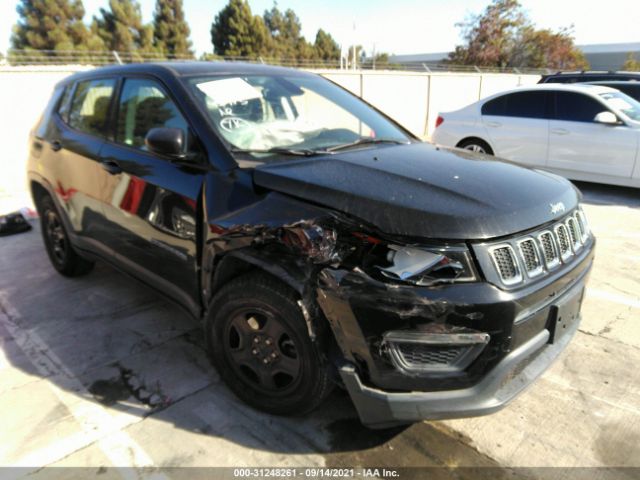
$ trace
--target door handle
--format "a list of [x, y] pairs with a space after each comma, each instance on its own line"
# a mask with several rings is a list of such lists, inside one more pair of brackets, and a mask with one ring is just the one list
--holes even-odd
[[99, 163], [101, 163], [102, 168], [106, 170], [109, 174], [114, 175], [122, 172], [123, 170], [115, 160], [103, 160]]
[[497, 122], [486, 122], [486, 125], [490, 127], [500, 127], [501, 125], [501, 123]]
[[551, 133], [558, 135], [566, 135], [570, 133], [568, 130], [561, 128], [554, 128], [556, 129], [551, 129]]
[[51, 149], [56, 152], [62, 149], [63, 145], [62, 145], [61, 141], [57, 140], [52, 140], [50, 144], [51, 145]]

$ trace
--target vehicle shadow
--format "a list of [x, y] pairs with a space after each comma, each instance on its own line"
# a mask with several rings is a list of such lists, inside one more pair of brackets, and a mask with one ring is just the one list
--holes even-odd
[[[467, 462], [486, 466], [487, 461], [440, 426], [421, 424], [384, 430], [371, 430], [361, 425], [348, 395], [338, 386], [318, 410], [302, 417], [277, 417], [253, 410], [235, 397], [221, 381], [206, 355], [199, 323], [155, 293], [104, 264], [98, 263], [92, 273], [80, 278], [66, 278], [57, 274], [49, 264], [42, 246], [38, 226], [32, 232], [0, 239], [0, 342], [7, 364], [22, 375], [13, 375], [6, 384], [0, 380], [3, 412], [0, 416], [6, 419], [11, 411], [13, 426], [7, 433], [16, 439], [16, 451], [7, 453], [0, 463], [9, 465], [25, 454], [20, 442], [32, 441], [35, 434], [41, 442], [48, 435], [57, 442], [56, 431], [80, 405], [84, 411], [93, 406], [106, 411], [115, 422], [124, 419], [128, 434], [143, 444], [171, 435], [171, 442], [153, 442], [154, 453], [166, 465], [202, 464], [225, 465], [277, 464], [282, 454], [320, 455], [324, 464], [355, 465], [366, 462], [394, 466], [444, 465], [451, 451], [468, 448]], [[14, 405], [21, 391], [26, 395], [40, 385], [50, 385], [71, 395], [55, 396], [40, 398], [38, 408], [50, 412], [39, 421], [33, 408]], [[232, 458], [219, 446], [220, 438], [250, 452], [275, 454], [258, 461], [255, 456]], [[402, 457], [393, 451], [393, 444], [405, 445]], [[437, 447], [439, 454], [424, 444], [424, 438]], [[37, 424], [49, 426], [43, 431], [34, 432]], [[57, 405], [65, 397], [64, 406]]]
[[636, 188], [608, 185], [578, 181], [572, 181], [583, 194], [583, 200], [585, 203], [599, 205], [617, 205], [632, 208], [640, 208], [640, 190]]

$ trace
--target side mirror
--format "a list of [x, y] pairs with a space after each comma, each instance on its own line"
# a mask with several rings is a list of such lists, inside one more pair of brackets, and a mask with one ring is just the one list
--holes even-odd
[[185, 148], [186, 140], [185, 133], [182, 129], [176, 128], [161, 127], [159, 128], [152, 128], [147, 134], [145, 138], [145, 143], [150, 152], [176, 159], [183, 159], [186, 157]]
[[604, 111], [597, 114], [594, 118], [594, 122], [609, 125], [616, 125], [620, 124], [620, 122], [615, 114], [609, 111]]

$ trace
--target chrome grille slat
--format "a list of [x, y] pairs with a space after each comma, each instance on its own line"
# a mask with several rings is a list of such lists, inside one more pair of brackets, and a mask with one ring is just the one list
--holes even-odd
[[538, 248], [533, 238], [527, 238], [517, 241], [518, 245], [525, 270], [529, 277], [535, 277], [543, 273], [542, 263], [538, 252]]
[[508, 244], [504, 245], [499, 245], [492, 248], [491, 253], [495, 266], [503, 282], [507, 285], [518, 283], [522, 280], [522, 275], [513, 248]]
[[573, 253], [571, 247], [569, 236], [566, 226], [563, 224], [558, 224], [554, 229], [555, 234], [557, 243], [559, 248], [560, 256], [562, 261], [566, 261]]
[[556, 267], [560, 264], [560, 259], [552, 231], [548, 231], [544, 231], [538, 235], [538, 240], [540, 244], [544, 259], [547, 270], [550, 270]]
[[582, 246], [580, 235], [576, 226], [576, 221], [573, 217], [569, 217], [565, 222], [569, 236], [570, 241], [572, 250], [575, 252], [579, 251]]

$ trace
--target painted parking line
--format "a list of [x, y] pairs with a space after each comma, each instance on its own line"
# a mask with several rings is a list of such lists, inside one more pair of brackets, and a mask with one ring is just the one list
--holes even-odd
[[640, 299], [625, 295], [592, 288], [587, 288], [587, 295], [604, 300], [624, 305], [633, 308], [640, 309]]
[[[12, 466], [38, 468], [55, 462], [95, 442], [114, 466], [121, 467], [120, 474], [126, 479], [148, 478], [148, 473], [136, 471], [136, 468], [153, 466], [153, 461], [140, 445], [135, 442], [123, 429], [142, 420], [140, 416], [125, 411], [112, 414], [105, 408], [91, 400], [92, 395], [64, 363], [49, 348], [37, 333], [21, 329], [18, 325], [21, 315], [10, 303], [5, 292], [0, 292], [0, 324], [4, 327], [40, 374], [44, 377], [56, 376], [56, 382], [47, 381], [48, 386], [60, 402], [64, 405], [79, 424], [81, 431], [76, 434], [60, 439], [44, 448], [25, 453]], [[154, 478], [167, 478], [161, 475]]]

